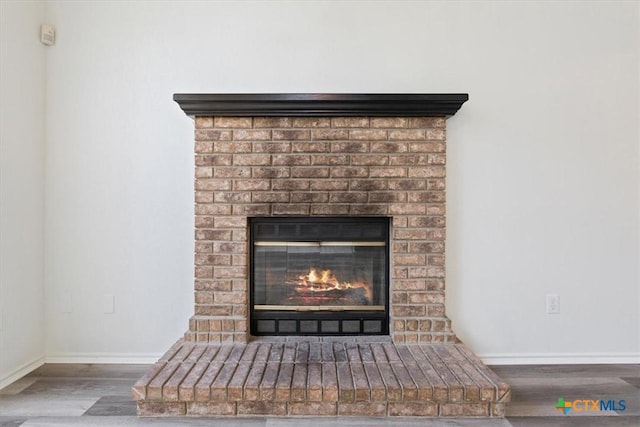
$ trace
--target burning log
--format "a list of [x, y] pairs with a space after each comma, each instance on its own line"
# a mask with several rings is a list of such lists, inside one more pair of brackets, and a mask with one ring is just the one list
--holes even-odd
[[295, 295], [291, 295], [288, 299], [289, 302], [294, 302], [301, 305], [307, 304], [318, 305], [370, 305], [372, 302], [371, 289], [369, 283], [359, 282], [340, 281], [330, 270], [319, 270], [315, 268], [311, 268], [307, 274], [299, 276], [297, 280], [287, 282], [288, 285], [292, 285]]

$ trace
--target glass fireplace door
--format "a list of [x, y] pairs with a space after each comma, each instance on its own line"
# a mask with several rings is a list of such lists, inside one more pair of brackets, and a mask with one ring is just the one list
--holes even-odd
[[387, 319], [388, 299], [388, 218], [358, 218], [255, 218], [251, 220], [251, 302], [252, 334], [335, 334], [386, 333], [387, 328], [383, 322]]
[[351, 310], [384, 310], [385, 254], [386, 246], [384, 242], [266, 242], [254, 242], [255, 310], [330, 310], [334, 311]]

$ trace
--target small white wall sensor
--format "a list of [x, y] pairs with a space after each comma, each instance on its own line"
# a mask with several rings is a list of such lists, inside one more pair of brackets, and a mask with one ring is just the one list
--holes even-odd
[[43, 24], [41, 27], [40, 36], [40, 40], [44, 45], [51, 46], [55, 44], [55, 29], [52, 25]]

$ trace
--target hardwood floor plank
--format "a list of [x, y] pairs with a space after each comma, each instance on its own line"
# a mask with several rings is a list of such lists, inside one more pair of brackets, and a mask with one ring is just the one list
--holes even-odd
[[[221, 425], [225, 427], [263, 425], [278, 426], [313, 427], [336, 426], [335, 418], [237, 418], [214, 419], [208, 418], [140, 418], [134, 416], [135, 402], [130, 399], [128, 387], [121, 387], [134, 372], [143, 373], [143, 382], [157, 389], [163, 383], [162, 398], [177, 382], [179, 399], [190, 394], [195, 399], [195, 385], [207, 383], [203, 379], [207, 371], [215, 377], [206, 385], [206, 391], [225, 366], [235, 367], [228, 384], [227, 391], [242, 384], [244, 393], [242, 398], [247, 399], [250, 381], [255, 399], [275, 398], [275, 385], [278, 378], [291, 379], [292, 390], [307, 390], [306, 398], [316, 402], [338, 400], [338, 374], [335, 361], [328, 362], [322, 358], [314, 363], [289, 363], [292, 372], [280, 375], [280, 363], [267, 362], [273, 353], [275, 359], [280, 360], [284, 351], [284, 345], [272, 352], [273, 343], [260, 342], [254, 349], [233, 352], [233, 345], [207, 346], [206, 351], [197, 343], [187, 355], [186, 349], [178, 356], [194, 366], [186, 373], [188, 365], [173, 362], [167, 370], [166, 363], [142, 366], [96, 365], [68, 365], [44, 366], [40, 369], [41, 379], [31, 374], [29, 387], [17, 389], [12, 395], [0, 394], [0, 425], [51, 426], [118, 425]], [[536, 426], [640, 426], [640, 392], [638, 385], [640, 365], [622, 365], [602, 366], [542, 365], [497, 370], [513, 388], [513, 401], [507, 405], [506, 419], [453, 419], [438, 421], [421, 418], [404, 417], [400, 419], [367, 417], [341, 418], [340, 425], [395, 426], [409, 427], [426, 425], [469, 426], [523, 427]], [[339, 362], [351, 372], [341, 371], [341, 378], [352, 377], [354, 402], [342, 405], [370, 404], [361, 400], [364, 396], [359, 390], [370, 390], [370, 402], [386, 399], [383, 381], [392, 382], [401, 376], [381, 345], [376, 356], [371, 345], [359, 346], [360, 360], [377, 360], [364, 362]], [[426, 385], [444, 383], [440, 374], [441, 366], [435, 368], [428, 363], [431, 357], [445, 364], [454, 363], [477, 384], [484, 376], [478, 377], [464, 362], [467, 357], [464, 353], [457, 354], [449, 347], [431, 352], [415, 351], [416, 346], [397, 347], [397, 354], [402, 365], [419, 390]], [[612, 398], [626, 400], [628, 410], [601, 413], [596, 416], [562, 415], [554, 408], [558, 394], [599, 399]], [[318, 359], [325, 343], [310, 343], [307, 360]], [[338, 343], [345, 349], [344, 355], [350, 361], [355, 360], [354, 347], [348, 341]], [[294, 361], [305, 360], [304, 349], [295, 353]], [[399, 414], [404, 403], [398, 399], [393, 406]], [[392, 395], [401, 388], [399, 383], [390, 387]], [[329, 343], [331, 352], [330, 358], [334, 358], [333, 343]], [[364, 375], [368, 385], [358, 379]], [[308, 405], [302, 399], [297, 405]], [[247, 366], [247, 373], [238, 372]], [[514, 375], [509, 378], [503, 371]], [[222, 375], [218, 382], [225, 382]]]

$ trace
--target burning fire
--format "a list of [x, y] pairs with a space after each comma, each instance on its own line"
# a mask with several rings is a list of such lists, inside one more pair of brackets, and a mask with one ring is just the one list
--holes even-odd
[[331, 285], [335, 288], [339, 289], [343, 286], [348, 288], [351, 284], [348, 282], [342, 283], [332, 274], [331, 270], [325, 270], [319, 271], [312, 267], [307, 275], [299, 276], [299, 278], [302, 282], [302, 284], [309, 286], [313, 286], [313, 284]]
[[297, 281], [293, 283], [296, 287], [296, 292], [307, 293], [316, 293], [342, 291], [347, 291], [351, 289], [362, 289], [367, 300], [372, 302], [372, 294], [370, 286], [368, 283], [358, 281], [354, 282], [345, 281], [341, 282], [329, 269], [325, 270], [319, 270], [312, 267], [306, 275], [299, 276]]

